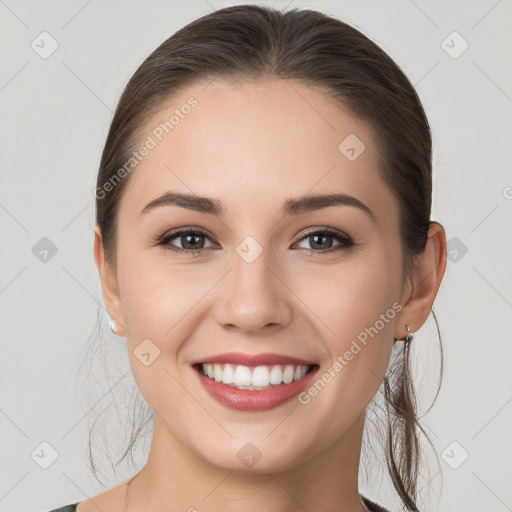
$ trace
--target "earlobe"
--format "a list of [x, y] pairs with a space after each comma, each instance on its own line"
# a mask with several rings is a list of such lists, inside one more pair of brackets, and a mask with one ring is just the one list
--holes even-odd
[[123, 315], [115, 271], [105, 257], [104, 249], [101, 231], [97, 224], [94, 233], [94, 256], [100, 279], [104, 303], [111, 321], [115, 321], [116, 329], [115, 335], [123, 336], [125, 332]]
[[445, 271], [447, 258], [446, 251], [446, 236], [444, 228], [440, 223], [432, 221], [429, 228], [427, 241], [424, 251], [420, 254], [414, 256], [413, 268], [406, 296], [404, 300], [404, 306], [397, 321], [395, 332], [395, 339], [403, 339], [408, 335], [406, 324], [414, 332], [419, 330], [428, 318], [431, 310]]

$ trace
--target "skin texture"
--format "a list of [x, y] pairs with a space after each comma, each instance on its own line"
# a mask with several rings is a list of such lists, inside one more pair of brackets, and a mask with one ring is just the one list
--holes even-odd
[[[154, 431], [148, 461], [129, 488], [128, 510], [176, 511], [194, 508], [203, 511], [293, 511], [303, 507], [309, 511], [340, 512], [367, 510], [359, 497], [357, 479], [365, 410], [378, 389], [387, 368], [394, 340], [406, 337], [406, 324], [415, 333], [427, 319], [446, 266], [446, 241], [442, 225], [432, 223], [425, 252], [414, 259], [412, 279], [403, 281], [397, 200], [379, 175], [375, 142], [369, 125], [341, 110], [320, 91], [286, 80], [264, 80], [255, 82], [195, 84], [174, 97], [147, 123], [147, 135], [192, 95], [199, 103], [133, 170], [118, 211], [117, 268], [112, 268], [105, 260], [99, 227], [95, 232], [94, 254], [107, 310], [117, 322], [117, 333], [126, 337], [131, 368], [140, 391], [155, 413]], [[318, 362], [320, 376], [349, 347], [358, 334], [374, 324], [396, 302], [404, 306], [306, 406], [294, 399], [272, 410], [261, 412], [232, 411], [216, 402], [202, 388], [190, 362], [227, 351], [250, 353], [275, 352]], [[371, 209], [373, 217], [353, 206], [333, 206], [308, 213], [283, 217], [280, 209], [285, 200], [307, 194], [340, 193], [356, 197]], [[171, 190], [219, 199], [227, 209], [223, 218], [173, 206], [158, 207], [141, 216], [141, 210], [154, 198]], [[188, 226], [207, 230], [200, 255], [177, 254], [156, 243], [158, 237], [172, 230]], [[77, 510], [124, 510], [125, 482], [80, 504]], [[355, 246], [323, 254], [326, 249], [342, 244], [337, 238], [325, 239], [317, 249], [305, 233], [310, 228], [337, 229], [353, 238]], [[366, 147], [358, 158], [350, 162], [337, 147], [350, 134], [356, 134]], [[248, 235], [254, 238], [264, 251], [253, 263], [246, 263], [235, 250]], [[161, 352], [151, 365], [145, 367], [133, 352], [148, 337]], [[244, 467], [236, 454], [248, 441], [256, 445], [263, 457], [251, 468]], [[180, 235], [171, 241], [178, 248], [188, 240]]]

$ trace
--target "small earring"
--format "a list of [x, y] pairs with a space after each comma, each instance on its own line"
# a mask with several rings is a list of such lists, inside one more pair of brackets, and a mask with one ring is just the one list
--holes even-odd
[[109, 319], [110, 325], [110, 329], [111, 331], [114, 335], [118, 336], [119, 335], [115, 332], [116, 328], [116, 321], [111, 319]]
[[413, 339], [414, 335], [412, 334], [410, 329], [408, 325], [406, 325], [407, 332], [408, 332], [407, 336], [406, 336], [404, 341], [407, 342], [411, 342]]

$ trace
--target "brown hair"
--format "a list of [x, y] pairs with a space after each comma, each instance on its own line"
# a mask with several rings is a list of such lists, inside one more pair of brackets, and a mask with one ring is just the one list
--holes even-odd
[[[424, 251], [430, 222], [432, 185], [432, 140], [427, 118], [415, 90], [403, 72], [383, 50], [355, 28], [337, 19], [316, 11], [294, 9], [285, 12], [255, 5], [243, 5], [221, 9], [193, 21], [166, 40], [147, 57], [128, 82], [117, 106], [104, 147], [97, 179], [98, 191], [122, 168], [142, 139], [145, 122], [174, 94], [195, 82], [217, 78], [249, 80], [262, 78], [291, 79], [309, 86], [320, 87], [341, 106], [358, 118], [369, 122], [374, 132], [379, 155], [379, 170], [399, 203], [404, 276], [408, 276], [412, 256]], [[410, 373], [410, 345], [404, 342], [404, 347], [392, 362], [383, 382], [388, 423], [386, 445], [387, 464], [393, 484], [408, 511], [418, 510], [416, 503], [419, 454], [418, 428], [426, 435], [418, 420], [413, 386]], [[118, 204], [130, 177], [129, 172], [123, 180], [96, 200], [96, 223], [100, 226], [106, 259], [116, 266], [116, 228]], [[133, 445], [141, 429], [140, 425], [133, 433], [123, 459]]]

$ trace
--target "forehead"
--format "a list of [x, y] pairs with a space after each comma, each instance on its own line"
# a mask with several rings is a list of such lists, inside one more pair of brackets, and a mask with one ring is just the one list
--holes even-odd
[[263, 80], [232, 83], [224, 81], [198, 83], [186, 88], [163, 104], [161, 109], [149, 119], [142, 133], [141, 144], [150, 140], [151, 148], [135, 167], [121, 202], [121, 208], [135, 217], [148, 202], [168, 190], [172, 190], [218, 198], [225, 204], [228, 212], [256, 211], [260, 208], [279, 208], [286, 199], [308, 193], [328, 193], [341, 192], [353, 195], [365, 202], [378, 203], [387, 210], [393, 207], [393, 198], [379, 174], [376, 146], [371, 126], [345, 111], [322, 91], [290, 80]]

